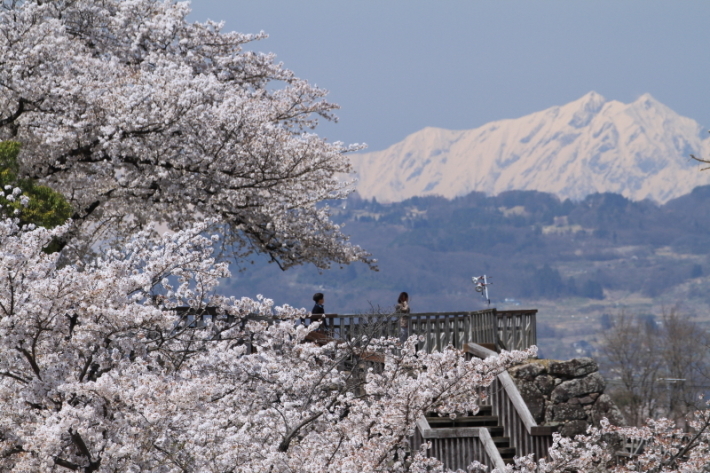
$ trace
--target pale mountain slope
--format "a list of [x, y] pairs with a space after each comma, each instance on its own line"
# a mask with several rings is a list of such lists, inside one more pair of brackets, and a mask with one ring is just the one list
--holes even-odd
[[454, 131], [428, 127], [383, 151], [353, 155], [352, 159], [358, 176], [357, 190], [363, 197], [385, 202], [400, 201], [414, 196], [440, 195], [451, 199], [477, 190], [494, 195], [507, 190], [535, 190], [555, 193], [562, 198], [581, 199], [594, 192], [615, 192], [635, 200], [649, 198], [662, 203], [689, 192], [698, 185], [710, 184], [710, 172], [699, 172], [700, 165], [689, 158], [690, 154], [710, 156], [710, 140], [694, 120], [679, 115], [647, 94], [630, 104], [607, 100], [597, 93], [591, 92], [578, 100], [520, 118], [497, 121], [472, 130]]

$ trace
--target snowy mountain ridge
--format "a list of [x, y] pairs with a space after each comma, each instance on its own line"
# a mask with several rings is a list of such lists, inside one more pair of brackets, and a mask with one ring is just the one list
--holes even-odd
[[351, 157], [358, 179], [356, 189], [363, 198], [375, 198], [381, 202], [398, 202], [414, 196], [437, 195], [452, 198], [478, 190], [493, 196], [509, 190], [533, 190], [554, 193], [561, 198], [581, 199], [594, 192], [615, 192], [633, 200], [651, 199], [661, 203], [688, 193], [696, 186], [710, 184], [710, 171], [700, 173], [700, 167], [689, 155], [710, 156], [710, 138], [694, 120], [679, 115], [646, 93], [630, 104], [607, 99], [591, 91], [578, 100], [518, 118], [496, 121], [472, 130], [454, 131], [437, 128], [425, 128], [383, 151], [358, 154]]

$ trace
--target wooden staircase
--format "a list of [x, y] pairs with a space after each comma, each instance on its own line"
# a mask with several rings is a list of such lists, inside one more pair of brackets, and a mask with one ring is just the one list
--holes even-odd
[[[509, 374], [505, 371], [496, 376], [492, 383], [481, 392], [480, 399], [491, 404], [482, 406], [475, 415], [460, 416], [455, 419], [433, 415], [422, 416], [417, 421], [417, 427], [410, 441], [411, 451], [419, 450], [427, 443], [426, 455], [440, 459], [446, 468], [452, 470], [460, 469], [465, 470], [473, 461], [477, 461], [492, 469], [504, 470], [507, 464], [514, 462], [514, 457], [533, 454], [535, 459], [546, 457], [553, 442], [553, 434], [555, 427], [537, 425], [515, 384]], [[467, 343], [463, 350], [470, 356], [484, 359], [490, 356], [496, 356], [496, 352], [474, 343]]]
[[492, 415], [492, 405], [483, 405], [475, 415], [462, 416], [452, 419], [449, 417], [440, 417], [436, 415], [427, 415], [426, 419], [431, 429], [443, 429], [473, 427], [488, 429], [491, 439], [504, 463], [508, 464], [512, 463], [516, 453], [515, 447], [511, 445], [510, 438], [504, 436], [504, 427], [500, 423], [498, 416]]

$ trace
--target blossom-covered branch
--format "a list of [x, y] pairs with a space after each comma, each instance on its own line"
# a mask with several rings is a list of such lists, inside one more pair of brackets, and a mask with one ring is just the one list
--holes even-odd
[[310, 261], [320, 267], [360, 260], [371, 263], [368, 254], [350, 243], [338, 226], [329, 220], [327, 208], [316, 206], [320, 201], [343, 198], [351, 189], [336, 177], [352, 171], [345, 153], [361, 148], [328, 141], [311, 132], [320, 118], [331, 120], [336, 106], [325, 100], [326, 92], [301, 79], [275, 61], [273, 55], [243, 51], [243, 45], [266, 36], [223, 32], [221, 23], [188, 23], [189, 5], [166, 0], [49, 1], [0, 2], [0, 139], [13, 139], [23, 143], [20, 172], [63, 193], [69, 199], [80, 236], [90, 243], [126, 237], [136, 230], [159, 221], [175, 230], [205, 218], [219, 218], [230, 249], [243, 258], [254, 251], [264, 253], [283, 268]]

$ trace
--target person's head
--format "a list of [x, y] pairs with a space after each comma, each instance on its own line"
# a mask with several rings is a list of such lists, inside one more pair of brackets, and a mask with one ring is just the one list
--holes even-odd
[[322, 293], [315, 293], [313, 297], [314, 302], [318, 304], [323, 304], [324, 300], [324, 294]]
[[398, 303], [402, 303], [408, 301], [408, 299], [409, 297], [407, 292], [403, 292], [399, 295], [398, 299]]

